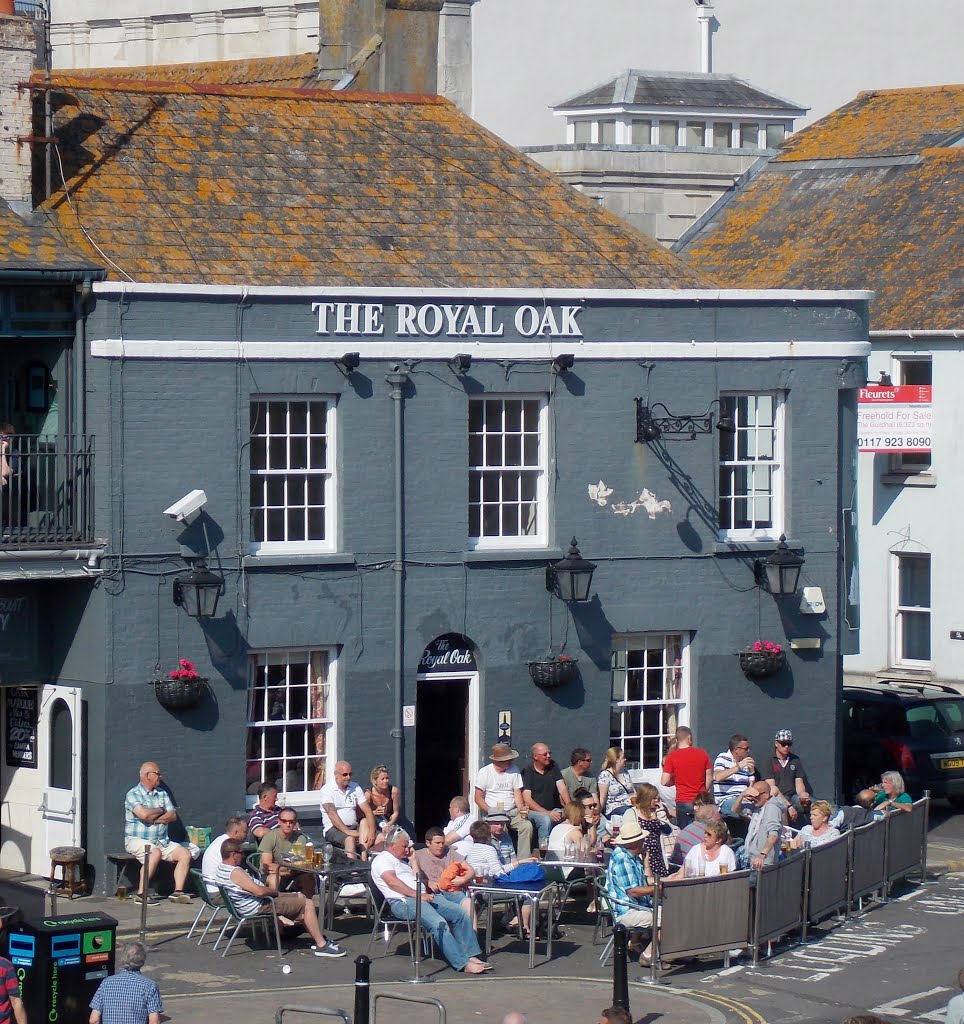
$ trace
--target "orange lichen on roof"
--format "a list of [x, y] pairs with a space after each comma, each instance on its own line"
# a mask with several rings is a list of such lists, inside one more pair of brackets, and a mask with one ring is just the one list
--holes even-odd
[[[120, 82], [71, 74], [53, 77], [55, 130], [67, 185], [44, 205], [67, 241], [101, 261], [100, 252], [123, 273], [140, 280], [278, 285], [339, 284], [506, 287], [700, 287], [708, 278], [523, 156], [440, 98], [187, 83]], [[70, 94], [72, 104], [58, 103], [57, 92]]]
[[728, 286], [762, 288], [855, 288], [875, 290], [876, 297], [871, 306], [871, 325], [874, 330], [961, 329], [964, 318], [964, 280], [960, 272], [964, 219], [964, 148], [924, 149], [918, 162], [798, 168], [775, 161], [723, 210], [719, 218], [684, 248], [688, 261]]
[[75, 69], [71, 75], [100, 79], [120, 79], [138, 81], [234, 85], [271, 85], [289, 87], [314, 87], [318, 71], [318, 53], [306, 53], [288, 56], [249, 58], [218, 61], [116, 68]]
[[77, 251], [73, 251], [46, 222], [43, 217], [30, 217], [22, 220], [0, 199], [0, 270], [22, 271], [27, 270], [50, 271], [80, 271], [97, 268], [98, 263]]
[[922, 149], [940, 144], [964, 130], [964, 84], [927, 88], [912, 88], [870, 91], [859, 94], [855, 99], [787, 140], [775, 162], [899, 156], [919, 153]]

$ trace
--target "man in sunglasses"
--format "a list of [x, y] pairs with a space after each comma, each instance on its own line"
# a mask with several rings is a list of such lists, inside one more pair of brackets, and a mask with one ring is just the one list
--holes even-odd
[[799, 828], [808, 821], [811, 795], [808, 789], [809, 781], [800, 758], [792, 753], [793, 737], [791, 730], [782, 728], [775, 734], [774, 753], [770, 761], [770, 769], [765, 780], [772, 790], [780, 793], [789, 806], [788, 812], [790, 823]]
[[570, 766], [562, 770], [562, 778], [572, 798], [576, 790], [581, 788], [587, 790], [594, 795], [598, 793], [598, 783], [597, 778], [589, 773], [592, 766], [592, 754], [587, 748], [575, 748], [570, 754]]

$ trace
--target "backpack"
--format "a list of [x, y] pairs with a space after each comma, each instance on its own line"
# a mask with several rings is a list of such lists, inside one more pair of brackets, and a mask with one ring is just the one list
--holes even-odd
[[496, 879], [497, 884], [513, 887], [523, 884], [541, 883], [545, 881], [545, 871], [541, 865], [533, 862], [526, 862], [518, 865], [508, 873]]

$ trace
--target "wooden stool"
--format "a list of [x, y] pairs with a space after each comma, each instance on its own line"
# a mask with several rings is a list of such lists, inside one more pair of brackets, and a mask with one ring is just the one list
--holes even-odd
[[75, 895], [86, 895], [86, 884], [84, 878], [85, 858], [86, 852], [84, 848], [65, 846], [55, 848], [50, 851], [51, 864], [50, 883], [51, 891], [55, 886], [55, 875], [57, 867], [61, 867], [61, 887], [72, 900]]

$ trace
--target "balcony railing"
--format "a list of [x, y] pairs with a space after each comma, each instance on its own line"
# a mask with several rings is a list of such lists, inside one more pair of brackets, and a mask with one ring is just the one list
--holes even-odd
[[94, 437], [85, 435], [68, 435], [55, 439], [44, 436], [18, 435], [12, 439], [9, 472], [6, 482], [0, 489], [0, 548], [55, 548], [59, 546], [90, 543], [94, 540], [93, 525]]

